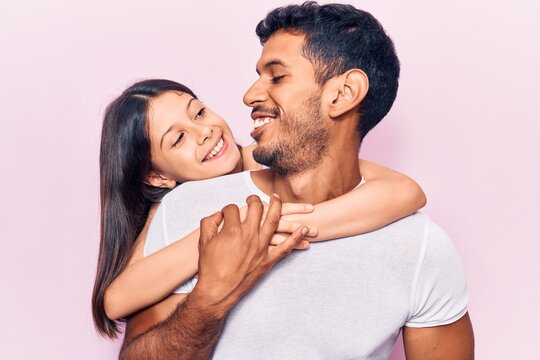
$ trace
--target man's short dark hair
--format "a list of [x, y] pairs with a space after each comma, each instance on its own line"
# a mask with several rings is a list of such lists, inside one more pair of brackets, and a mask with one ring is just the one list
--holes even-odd
[[306, 38], [302, 54], [314, 64], [316, 80], [322, 86], [330, 79], [351, 69], [362, 69], [369, 77], [369, 91], [359, 107], [360, 120], [357, 129], [361, 139], [388, 113], [396, 97], [400, 67], [393, 43], [379, 22], [370, 13], [357, 9], [351, 5], [337, 4], [319, 5], [315, 2], [309, 1], [299, 5], [291, 5], [274, 9], [256, 26], [256, 33], [263, 45], [274, 33], [281, 30], [294, 34], [303, 34]]

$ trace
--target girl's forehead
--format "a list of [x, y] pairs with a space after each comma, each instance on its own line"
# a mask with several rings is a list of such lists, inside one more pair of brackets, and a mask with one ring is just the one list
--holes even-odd
[[176, 91], [168, 91], [150, 100], [150, 107], [154, 112], [172, 110], [170, 109], [186, 108], [187, 103], [194, 98], [188, 94]]
[[169, 91], [151, 100], [149, 104], [149, 118], [151, 122], [172, 122], [185, 120], [189, 118], [190, 110], [198, 101], [195, 98], [188, 94], [184, 93]]

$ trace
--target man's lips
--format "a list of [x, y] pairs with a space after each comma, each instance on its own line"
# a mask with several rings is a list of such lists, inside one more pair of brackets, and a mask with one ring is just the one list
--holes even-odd
[[254, 110], [251, 114], [251, 117], [254, 121], [260, 118], [271, 117], [269, 118], [274, 118], [278, 115], [269, 112], [255, 111]]
[[264, 130], [269, 124], [275, 120], [276, 116], [272, 114], [264, 112], [254, 111], [251, 115], [251, 116], [254, 121], [254, 129], [250, 134], [253, 138], [257, 138]]
[[272, 121], [265, 123], [255, 128], [254, 129], [250, 134], [250, 136], [256, 140], [257, 140], [267, 127], [271, 125]]

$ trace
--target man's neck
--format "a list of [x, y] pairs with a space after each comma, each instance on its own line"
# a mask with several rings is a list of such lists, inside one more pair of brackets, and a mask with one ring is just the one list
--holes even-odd
[[255, 184], [264, 192], [268, 194], [274, 193], [278, 194], [283, 202], [296, 202], [316, 204], [322, 202], [332, 199], [350, 191], [356, 187], [361, 181], [361, 176], [358, 161], [358, 154], [354, 151], [349, 151], [346, 153], [342, 152], [338, 152], [334, 154], [328, 154], [322, 162], [316, 167], [300, 174], [289, 176], [283, 176], [270, 170], [265, 170], [252, 174], [252, 178]]

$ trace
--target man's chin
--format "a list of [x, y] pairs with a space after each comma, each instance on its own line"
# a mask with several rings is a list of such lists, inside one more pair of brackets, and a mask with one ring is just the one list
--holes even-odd
[[257, 142], [257, 144], [253, 151], [253, 157], [255, 161], [265, 166], [270, 167], [275, 164], [275, 162], [279, 155], [274, 146], [272, 146], [269, 144], [264, 144], [264, 142]]

